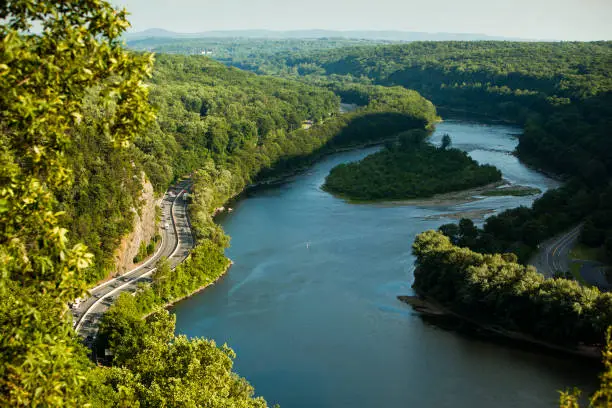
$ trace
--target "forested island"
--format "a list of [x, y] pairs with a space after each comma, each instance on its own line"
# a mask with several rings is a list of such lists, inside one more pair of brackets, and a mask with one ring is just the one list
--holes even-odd
[[[116, 13], [108, 3], [59, 5], [47, 1], [43, 11], [23, 9], [16, 2], [7, 9], [6, 39], [13, 48], [1, 68], [3, 117], [2, 128], [3, 187], [0, 191], [1, 248], [0, 323], [2, 330], [0, 406], [53, 406], [181, 405], [202, 406], [212, 399], [227, 405], [265, 407], [265, 400], [253, 396], [253, 388], [231, 371], [234, 352], [211, 341], [174, 336], [174, 319], [161, 306], [184, 297], [215, 280], [228, 269], [229, 261], [223, 253], [230, 240], [212, 219], [213, 210], [241, 191], [265, 170], [294, 167], [332, 143], [335, 147], [357, 145], [384, 139], [407, 129], [426, 129], [437, 119], [434, 105], [412, 90], [371, 86], [361, 88], [368, 103], [357, 111], [340, 115], [340, 97], [329, 89], [292, 80], [264, 77], [238, 70], [200, 56], [157, 56], [154, 66], [152, 57], [126, 52], [118, 38], [127, 25], [124, 13]], [[150, 285], [144, 283], [135, 296], [123, 293], [105, 316], [97, 343], [101, 356], [109, 350], [108, 367], [94, 366], [74, 332], [67, 305], [113, 271], [112, 256], [122, 237], [130, 231], [144, 174], [159, 194], [180, 177], [192, 175], [193, 195], [190, 217], [198, 244], [186, 261], [174, 270], [160, 262]], [[41, 35], [24, 35], [23, 12], [30, 19], [44, 22], [47, 28]], [[105, 21], [86, 31], [78, 23], [66, 35], [65, 17], [80, 22]], [[54, 75], [37, 75], [42, 66]], [[308, 130], [302, 126], [307, 120], [313, 124]]]
[[[612, 63], [612, 44], [608, 41], [591, 42], [531, 43], [486, 41], [420, 42], [402, 44], [338, 47], [339, 43], [332, 40], [324, 46], [328, 50], [314, 51], [311, 43], [293, 43], [293, 49], [274, 52], [274, 46], [261, 41], [251, 46], [237, 41], [233, 49], [225, 47], [224, 62], [258, 72], [295, 79], [331, 89], [347, 103], [364, 104], [364, 93], [360, 90], [374, 84], [415, 89], [444, 109], [463, 115], [507, 120], [525, 127], [516, 152], [520, 158], [538, 168], [561, 175], [568, 181], [563, 188], [549, 192], [531, 209], [519, 209], [495, 215], [484, 228], [486, 245], [472, 248], [485, 252], [513, 251], [525, 262], [535, 250], [538, 242], [570, 228], [582, 220], [586, 222], [580, 242], [600, 253], [600, 257], [612, 259], [612, 220], [608, 197], [611, 193], [607, 181], [611, 172], [609, 127], [612, 114], [611, 105], [612, 82], [609, 75], [609, 67]], [[494, 224], [505, 225], [509, 228], [496, 228]], [[182, 40], [186, 48], [191, 40]]]
[[[259, 175], [285, 172], [331, 149], [385, 140], [407, 129], [426, 131], [438, 117], [432, 104], [413, 91], [372, 86], [364, 88], [369, 104], [356, 111], [342, 115], [338, 114], [338, 98], [331, 92], [295, 82], [263, 77], [226, 67], [216, 62], [196, 56], [161, 56], [156, 63], [153, 79], [152, 102], [159, 105], [158, 131], [149, 133], [147, 144], [139, 140], [134, 144], [148, 146], [148, 157], [164, 157], [170, 149], [161, 147], [169, 142], [175, 156], [166, 156], [179, 175], [192, 171], [193, 197], [190, 209], [192, 228], [199, 242], [186, 261], [172, 270], [166, 265], [158, 266], [151, 285], [146, 285], [134, 296], [123, 294], [104, 316], [96, 348], [101, 354], [107, 347], [114, 351], [113, 364], [129, 365], [138, 350], [146, 348], [145, 339], [164, 338], [164, 333], [151, 332], [156, 328], [142, 322], [143, 318], [162, 306], [182, 298], [214, 281], [227, 270], [230, 261], [222, 254], [230, 240], [213, 220], [214, 210], [237, 194]], [[265, 110], [263, 103], [237, 104], [248, 93], [269, 99]], [[307, 130], [300, 127], [304, 118], [314, 118], [315, 125]], [[236, 110], [236, 116], [221, 115], [229, 105], [229, 110]], [[157, 166], [145, 171], [156, 179]], [[210, 133], [194, 133], [196, 129], [208, 129]], [[146, 170], [147, 163], [158, 163], [152, 160], [143, 162]], [[320, 112], [311, 109], [321, 106]], [[244, 133], [244, 129], [251, 129], [251, 133]], [[272, 99], [271, 93], [280, 99]]]
[[[609, 130], [612, 125], [612, 81], [608, 70], [612, 63], [612, 43], [608, 41], [585, 43], [571, 42], [563, 43], [459, 42], [423, 42], [365, 47], [342, 48], [317, 52], [307, 51], [297, 54], [280, 53], [263, 64], [265, 72], [276, 72], [281, 75], [298, 76], [305, 82], [320, 83], [353, 83], [355, 87], [373, 83], [388, 86], [402, 86], [417, 90], [438, 106], [463, 115], [507, 120], [525, 127], [517, 148], [518, 157], [536, 167], [559, 175], [567, 181], [562, 188], [548, 192], [530, 208], [520, 208], [504, 212], [488, 219], [482, 231], [482, 238], [475, 250], [490, 253], [513, 251], [523, 263], [535, 252], [538, 243], [583, 221], [585, 225], [580, 241], [612, 262], [612, 191], [609, 183], [612, 166]], [[344, 94], [344, 101], [359, 103], [358, 95]]]
[[536, 249], [538, 242], [568, 229], [580, 221], [586, 221], [581, 238], [581, 243], [600, 253], [600, 258], [612, 259], [612, 224], [609, 176], [612, 172], [609, 131], [612, 117], [612, 83], [608, 70], [612, 63], [612, 43], [608, 41], [591, 42], [531, 43], [484, 41], [442, 41], [401, 44], [344, 47], [318, 51], [305, 47], [274, 53], [269, 50], [248, 58], [241, 51], [227, 55], [227, 63], [259, 72], [294, 78], [334, 90], [340, 83], [346, 91], [338, 93], [346, 103], [362, 104], [361, 87], [376, 84], [386, 86], [400, 86], [417, 90], [440, 107], [458, 114], [510, 121], [525, 127], [516, 152], [520, 158], [538, 168], [561, 175], [568, 181], [563, 188], [546, 193], [532, 209], [523, 208], [499, 214], [489, 219], [484, 228], [483, 244], [472, 249], [488, 252], [513, 251], [525, 262]]
[[479, 164], [464, 152], [457, 149], [449, 148], [450, 140], [449, 136], [439, 148], [426, 142], [427, 132], [413, 131], [402, 135], [397, 143], [387, 143], [384, 150], [369, 156], [359, 162], [339, 165], [331, 170], [323, 186], [324, 190], [348, 199], [359, 201], [382, 200], [394, 200], [431, 197], [436, 194], [468, 189], [492, 183], [501, 180], [501, 172], [493, 166]]
[[[232, 372], [234, 353], [228, 346], [218, 347], [213, 341], [174, 335], [174, 319], [162, 306], [190, 294], [220, 277], [231, 264], [224, 254], [230, 240], [212, 218], [213, 211], [251, 183], [272, 173], [290, 170], [336, 148], [381, 142], [409, 129], [426, 131], [438, 118], [434, 103], [466, 111], [487, 105], [486, 113], [526, 125], [517, 151], [524, 160], [568, 177], [564, 188], [545, 194], [531, 209], [521, 208], [491, 217], [468, 244], [482, 252], [514, 252], [522, 261], [544, 238], [584, 220], [583, 242], [612, 256], [612, 202], [610, 140], [611, 112], [610, 43], [527, 44], [484, 42], [421, 43], [387, 46], [338, 48], [346, 43], [328, 44], [332, 51], [318, 52], [310, 42], [302, 53], [290, 55], [292, 44], [277, 56], [243, 66], [285, 78], [258, 75], [225, 66], [202, 56], [150, 55], [125, 51], [120, 36], [129, 25], [125, 13], [104, 2], [13, 2], [2, 7], [3, 58], [0, 64], [1, 143], [0, 236], [0, 406], [205, 406], [213, 400], [220, 406], [265, 407], [266, 403], [245, 380]], [[415, 288], [451, 306], [486, 315], [494, 321], [554, 342], [602, 344], [604, 326], [610, 324], [610, 296], [563, 279], [546, 280], [508, 255], [485, 255], [454, 246], [440, 234], [426, 233], [414, 243], [418, 266]], [[143, 176], [159, 194], [185, 175], [193, 179], [193, 194], [189, 213], [198, 244], [187, 260], [174, 270], [162, 261], [149, 284], [143, 284], [134, 296], [123, 293], [104, 318], [96, 346], [106, 365], [95, 365], [73, 330], [67, 305], [114, 271], [112, 257], [122, 238], [133, 229], [133, 213], [139, 211]], [[412, 153], [422, 160], [421, 174], [430, 171], [431, 157], [443, 155], [436, 166], [453, 164], [454, 187], [500, 178], [495, 169], [479, 167], [455, 151], [426, 146], [407, 152], [399, 145], [385, 153], [399, 162]], [[362, 106], [354, 112], [339, 114], [340, 100]], [[39, 33], [30, 32], [32, 22], [45, 28]], [[434, 185], [429, 194], [448, 187]]]

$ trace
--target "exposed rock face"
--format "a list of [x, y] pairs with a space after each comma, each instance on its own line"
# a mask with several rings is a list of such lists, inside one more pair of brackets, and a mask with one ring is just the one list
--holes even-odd
[[115, 253], [115, 263], [116, 267], [115, 272], [122, 274], [134, 268], [133, 259], [138, 253], [141, 242], [148, 244], [157, 232], [157, 228], [155, 220], [156, 216], [156, 206], [161, 205], [161, 199], [155, 200], [153, 187], [149, 181], [145, 179], [144, 174], [142, 182], [143, 188], [140, 199], [142, 204], [141, 210], [139, 215], [137, 209], [131, 209], [134, 213], [134, 226], [133, 231], [122, 239], [121, 243]]

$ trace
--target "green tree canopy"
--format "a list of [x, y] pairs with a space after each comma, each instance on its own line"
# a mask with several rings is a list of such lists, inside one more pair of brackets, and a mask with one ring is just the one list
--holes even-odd
[[[63, 2], [25, 0], [12, 0], [0, 5], [0, 120], [0, 300], [0, 406], [40, 406], [83, 405], [81, 389], [85, 381], [84, 368], [88, 365], [83, 348], [77, 344], [66, 311], [68, 301], [82, 295], [84, 288], [84, 272], [93, 259], [83, 244], [69, 245], [68, 231], [62, 227], [62, 212], [58, 210], [57, 194], [70, 186], [74, 177], [65, 154], [73, 139], [73, 130], [83, 119], [82, 100], [89, 89], [95, 86], [100, 100], [111, 113], [99, 130], [117, 146], [126, 145], [153, 118], [143, 81], [150, 72], [150, 57], [130, 54], [121, 47], [119, 37], [128, 26], [125, 12], [114, 10], [108, 2], [96, 0]], [[41, 28], [39, 34], [32, 31], [34, 25]]]

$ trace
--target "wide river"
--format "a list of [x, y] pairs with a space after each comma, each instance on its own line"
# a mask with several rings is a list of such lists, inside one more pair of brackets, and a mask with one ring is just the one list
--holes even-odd
[[[352, 205], [323, 192], [320, 188], [330, 169], [340, 163], [359, 160], [377, 149], [372, 148], [329, 156], [314, 166], [306, 173], [279, 187], [260, 191], [233, 204], [235, 210], [220, 221], [232, 240], [227, 254], [235, 263], [226, 277], [213, 287], [176, 305], [177, 333], [214, 339], [219, 344], [228, 343], [237, 353], [235, 369], [255, 386], [257, 394], [265, 397], [269, 404], [279, 403], [283, 408], [306, 407], [454, 407], [553, 407], [558, 399], [558, 390], [573, 386], [592, 388], [597, 368], [572, 358], [482, 340], [427, 324], [411, 308], [395, 299], [397, 295], [412, 294], [414, 262], [410, 247], [417, 233], [453, 221], [452, 214], [469, 211], [501, 210], [531, 203], [534, 197], [492, 197], [465, 204], [440, 206], [393, 205]], [[510, 182], [546, 189], [557, 186], [555, 181], [524, 166], [512, 155], [520, 128], [460, 121], [447, 121], [438, 125], [431, 142], [438, 143], [445, 132], [452, 136], [453, 146], [465, 150], [479, 162], [496, 165]]]

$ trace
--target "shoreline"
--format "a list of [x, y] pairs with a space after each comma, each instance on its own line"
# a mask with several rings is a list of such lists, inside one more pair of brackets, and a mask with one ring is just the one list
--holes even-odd
[[454, 120], [458, 118], [452, 116], [459, 116], [464, 119], [487, 123], [500, 123], [506, 125], [512, 125], [521, 127], [525, 126], [518, 121], [507, 118], [497, 117], [493, 114], [479, 112], [467, 109], [455, 108], [444, 105], [436, 105], [437, 113], [443, 113], [445, 112], [450, 113], [448, 120]]
[[[593, 360], [601, 360], [602, 349], [595, 346], [582, 345], [574, 347], [563, 346], [538, 339], [527, 334], [506, 329], [498, 325], [484, 322], [464, 315], [456, 312], [442, 305], [430, 298], [419, 295], [408, 296], [404, 295], [399, 295], [397, 299], [409, 305], [417, 312], [425, 317], [442, 319], [448, 318], [471, 325], [470, 334], [477, 334], [477, 331], [472, 329], [482, 330], [490, 335], [516, 343], [529, 345], [547, 349], [552, 351], [559, 352]], [[455, 331], [458, 329], [451, 329]]]
[[[332, 149], [323, 149], [317, 154], [311, 155], [307, 164], [296, 168], [288, 173], [284, 173], [275, 177], [264, 178], [260, 181], [248, 185], [238, 192], [229, 197], [224, 203], [223, 206], [215, 209], [212, 214], [213, 219], [228, 214], [226, 210], [231, 203], [248, 193], [257, 189], [277, 186], [284, 183], [308, 170], [313, 164], [327, 156], [339, 153], [381, 145], [387, 142], [397, 140], [399, 134], [377, 141], [348, 146]], [[187, 295], [159, 306], [164, 309], [167, 309], [179, 302], [195, 295], [218, 282], [223, 277], [227, 274], [234, 262], [231, 260], [226, 269], [213, 281], [196, 289]], [[153, 311], [143, 316], [143, 320], [147, 318], [153, 313]]]
[[464, 204], [474, 202], [494, 195], [503, 196], [505, 194], [491, 194], [507, 189], [516, 193], [514, 194], [507, 194], [507, 196], [517, 196], [516, 192], [527, 191], [534, 191], [533, 195], [542, 194], [541, 189], [535, 194], [535, 188], [527, 186], [513, 184], [506, 180], [502, 180], [478, 187], [442, 193], [430, 197], [399, 199], [359, 200], [353, 200], [344, 196], [330, 193], [336, 197], [344, 200], [351, 204], [362, 205], [394, 206], [401, 205], [430, 206], [442, 206]]
[[520, 162], [530, 169], [537, 172], [541, 173], [550, 178], [554, 180], [562, 185], [568, 181], [568, 177], [562, 174], [553, 172], [552, 170], [544, 169], [538, 161], [538, 159], [531, 156], [525, 155], [521, 155], [516, 149], [513, 153], [514, 156], [518, 158]]
[[474, 210], [460, 211], [427, 216], [423, 218], [427, 220], [432, 220], [449, 219], [458, 221], [463, 218], [468, 218], [472, 220], [484, 220], [490, 215], [495, 213], [495, 209], [478, 209]]
[[[483, 186], [437, 194], [430, 197], [398, 199], [354, 200], [344, 196], [321, 189], [334, 196], [344, 200], [351, 204], [362, 205], [372, 204], [386, 206], [405, 205], [428, 206], [454, 205], [470, 203], [488, 197], [486, 193], [494, 192], [498, 189], [507, 188], [518, 192], [529, 191], [533, 193], [523, 195], [536, 195], [544, 193], [538, 188], [514, 184], [503, 178], [501, 181], [490, 183]], [[265, 188], [278, 186], [290, 181], [290, 179], [304, 173], [316, 162], [328, 156], [339, 153], [383, 145], [388, 142], [397, 140], [402, 131], [394, 136], [377, 141], [335, 148], [329, 150], [323, 149], [318, 153], [313, 153], [309, 156], [308, 163], [285, 173], [275, 176], [265, 177], [261, 180], [245, 186], [242, 191], [231, 197], [226, 203], [252, 191]], [[549, 177], [559, 182], [564, 182], [558, 174], [553, 174], [531, 164], [517, 155], [520, 161], [528, 167]], [[506, 196], [522, 196], [518, 194], [509, 194]], [[441, 118], [437, 123], [445, 121]], [[489, 194], [493, 196], [499, 194]], [[483, 197], [473, 197], [479, 195]]]
[[247, 185], [239, 195], [246, 192], [263, 188], [277, 186], [289, 181], [292, 178], [301, 175], [310, 168], [314, 164], [325, 157], [340, 153], [372, 147], [383, 145], [388, 142], [397, 140], [399, 134], [391, 137], [376, 141], [342, 147], [321, 150], [318, 154], [312, 154], [307, 164], [298, 167], [288, 172], [275, 176], [265, 177], [261, 180], [248, 185]]
[[362, 205], [373, 205], [386, 206], [407, 205], [428, 206], [451, 205], [462, 204], [480, 200], [474, 196], [480, 193], [500, 187], [512, 185], [506, 181], [502, 180], [477, 187], [462, 190], [458, 190], [445, 193], [436, 194], [430, 197], [398, 199], [355, 200], [341, 195], [328, 192], [331, 194], [346, 201], [351, 204]]
[[229, 272], [230, 268], [234, 265], [234, 262], [230, 260], [230, 262], [223, 272], [217, 277], [212, 281], [206, 284], [199, 287], [188, 294], [179, 298], [173, 300], [157, 307], [152, 311], [143, 316], [142, 319], [146, 319], [150, 316], [157, 311], [157, 308], [166, 309], [170, 308], [176, 304], [197, 294], [203, 291], [207, 288], [214, 285]]

